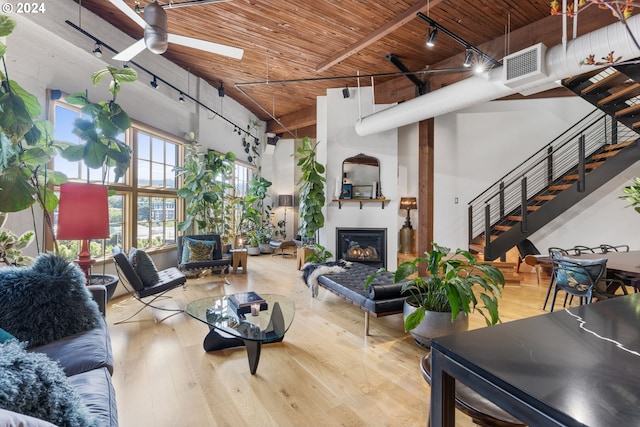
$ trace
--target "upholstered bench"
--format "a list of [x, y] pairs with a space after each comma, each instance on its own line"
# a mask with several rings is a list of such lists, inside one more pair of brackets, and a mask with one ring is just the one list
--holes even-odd
[[368, 265], [354, 262], [342, 272], [319, 275], [317, 279], [319, 285], [346, 299], [364, 311], [364, 323], [365, 335], [369, 335], [369, 318], [370, 314], [376, 317], [402, 313], [405, 298], [401, 293], [402, 283], [393, 283], [393, 273], [379, 273], [369, 287], [365, 289], [365, 284], [369, 276], [374, 273], [377, 269]]

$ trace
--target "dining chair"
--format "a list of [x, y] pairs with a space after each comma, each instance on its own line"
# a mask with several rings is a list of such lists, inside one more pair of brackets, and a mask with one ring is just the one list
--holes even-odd
[[551, 292], [554, 286], [555, 280], [555, 275], [553, 269], [553, 265], [551, 261], [553, 259], [552, 252], [564, 256], [569, 256], [569, 251], [565, 249], [557, 247], [551, 247], [548, 249], [549, 257], [549, 261], [551, 265], [552, 271], [550, 278], [548, 287], [542, 309], [544, 311], [548, 302]]
[[629, 246], [627, 245], [619, 245], [601, 244], [599, 247], [602, 253], [604, 254], [610, 252], [629, 252]]

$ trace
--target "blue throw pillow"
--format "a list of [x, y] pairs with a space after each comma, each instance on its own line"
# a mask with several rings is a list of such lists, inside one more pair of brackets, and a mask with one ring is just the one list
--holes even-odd
[[585, 291], [590, 285], [589, 275], [594, 282], [603, 268], [601, 265], [604, 262], [606, 266], [606, 259], [576, 259], [568, 257], [563, 257], [558, 261], [561, 268], [557, 269], [556, 278], [558, 285], [575, 287], [579, 291]]
[[59, 365], [42, 353], [25, 351], [25, 344], [15, 340], [0, 344], [0, 408], [42, 419], [61, 427], [83, 427], [95, 426], [95, 420], [68, 379]]
[[13, 335], [4, 330], [5, 329], [0, 328], [0, 344], [3, 343], [4, 343], [10, 340], [17, 339]]
[[198, 242], [206, 245], [210, 247], [212, 253], [210, 259], [213, 259], [213, 254], [215, 253], [217, 242], [210, 240], [203, 240], [195, 239], [187, 237], [183, 237], [183, 248], [181, 262], [183, 264], [190, 262], [196, 262], [192, 258], [190, 247], [189, 248], [190, 244], [196, 243]]
[[158, 283], [160, 279], [157, 269], [152, 259], [145, 251], [141, 250], [137, 250], [136, 255], [136, 260], [135, 267], [136, 271], [142, 282], [145, 287], [152, 286]]
[[0, 326], [21, 341], [28, 341], [28, 347], [40, 346], [67, 336], [98, 327], [102, 315], [90, 292], [87, 288], [85, 275], [77, 265], [55, 254], [40, 254], [31, 267], [13, 267], [0, 269]]

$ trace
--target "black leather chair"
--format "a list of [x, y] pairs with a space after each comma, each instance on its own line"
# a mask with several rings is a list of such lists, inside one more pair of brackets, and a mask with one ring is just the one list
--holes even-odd
[[526, 257], [532, 255], [541, 255], [540, 251], [536, 247], [529, 239], [526, 239], [517, 244], [517, 248], [519, 253], [519, 257], [517, 263], [517, 272], [519, 272], [520, 265], [524, 262]]
[[[186, 276], [176, 268], [173, 267], [158, 271], [159, 281], [152, 285], [145, 286], [133, 266], [124, 253], [116, 253], [114, 257], [118, 274], [123, 285], [133, 297], [144, 305], [132, 315], [125, 319], [115, 322], [114, 325], [128, 321], [139, 313], [146, 307], [150, 307], [166, 311], [182, 312], [184, 309], [168, 308], [152, 305], [157, 299], [165, 297], [165, 293], [179, 286], [183, 286], [186, 282]], [[149, 302], [143, 300], [143, 299], [149, 297], [153, 297]], [[128, 289], [130, 285], [132, 289]]]
[[[177, 248], [179, 269], [188, 274], [201, 272], [205, 270], [210, 270], [219, 274], [224, 277], [224, 274], [228, 272], [232, 262], [232, 258], [223, 256], [220, 236], [216, 234], [208, 235], [192, 235], [178, 236], [178, 243]], [[215, 246], [212, 252], [212, 256], [211, 260], [196, 262], [191, 262], [183, 260], [184, 244], [185, 239], [208, 241], [213, 241]], [[227, 282], [225, 277], [225, 282]]]

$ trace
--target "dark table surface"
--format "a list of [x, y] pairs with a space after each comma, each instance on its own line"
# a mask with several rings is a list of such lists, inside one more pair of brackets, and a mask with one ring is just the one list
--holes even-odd
[[[640, 293], [627, 296], [449, 336], [434, 339], [432, 343], [433, 369], [441, 369], [467, 384], [529, 425], [562, 425], [623, 426], [640, 425]], [[442, 401], [443, 395], [437, 395], [441, 390], [436, 387], [432, 392], [432, 412]]]

